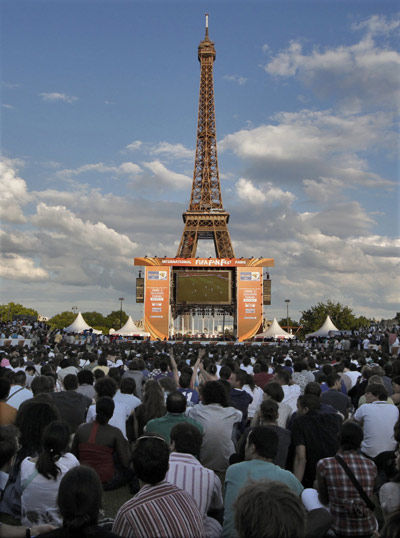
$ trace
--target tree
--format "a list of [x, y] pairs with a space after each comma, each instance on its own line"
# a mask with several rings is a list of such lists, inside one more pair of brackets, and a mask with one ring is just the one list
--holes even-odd
[[[105, 323], [108, 328], [109, 329], [113, 328], [117, 331], [120, 327], [120, 320], [121, 312], [122, 311], [118, 310], [117, 311], [113, 311], [109, 314], [107, 315], [105, 319]], [[128, 315], [123, 311], [122, 312], [122, 326], [126, 323], [128, 319]]]
[[327, 315], [329, 315], [334, 325], [340, 330], [351, 330], [357, 328], [357, 319], [348, 306], [344, 306], [339, 303], [335, 303], [328, 299], [327, 303], [319, 303], [308, 310], [302, 311], [302, 316], [299, 322], [302, 324], [305, 334], [313, 332], [319, 329], [326, 319]]
[[0, 305], [0, 317], [1, 321], [5, 322], [12, 321], [15, 316], [20, 315], [33, 316], [37, 319], [38, 315], [37, 311], [31, 308], [24, 307], [23, 305], [12, 302], [8, 303], [9, 304]]
[[72, 324], [72, 323], [76, 317], [76, 314], [75, 314], [70, 311], [63, 311], [63, 312], [56, 315], [51, 318], [48, 322], [49, 326], [50, 324], [51, 329], [63, 329], [68, 326]]
[[103, 327], [107, 326], [106, 319], [101, 313], [94, 311], [92, 312], [86, 312], [82, 313], [82, 315], [87, 324], [91, 327], [101, 330], [101, 327]]
[[289, 322], [289, 327], [298, 327], [299, 325], [299, 323], [291, 318], [290, 319], [290, 316], [288, 320], [287, 319], [286, 317], [278, 321], [279, 325], [286, 330], [287, 325], [287, 321], [290, 321]]

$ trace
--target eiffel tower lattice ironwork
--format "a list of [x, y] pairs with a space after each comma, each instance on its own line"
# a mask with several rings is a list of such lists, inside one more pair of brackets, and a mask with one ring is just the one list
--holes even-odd
[[217, 153], [213, 74], [213, 65], [216, 55], [214, 44], [208, 37], [208, 15], [206, 15], [206, 23], [205, 38], [198, 46], [198, 58], [201, 66], [199, 106], [195, 163], [190, 203], [189, 208], [182, 216], [185, 226], [177, 254], [177, 257], [188, 258], [195, 258], [199, 239], [213, 239], [217, 258], [234, 258], [234, 253], [227, 225], [229, 220], [229, 214], [223, 208], [220, 186]]

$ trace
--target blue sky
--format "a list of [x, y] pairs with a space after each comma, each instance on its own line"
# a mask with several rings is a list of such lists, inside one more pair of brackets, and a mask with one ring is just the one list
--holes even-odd
[[[400, 16], [395, 2], [339, 1], [162, 1], [2, 1], [1, 6], [1, 123], [0, 207], [2, 215], [0, 281], [3, 303], [13, 301], [34, 307], [45, 316], [78, 306], [81, 311], [97, 310], [106, 314], [119, 307], [118, 297], [125, 296], [124, 309], [136, 319], [141, 313], [133, 292], [138, 269], [131, 264], [135, 255], [175, 255], [183, 229], [182, 214], [188, 207], [193, 171], [199, 88], [198, 44], [204, 37], [205, 13], [209, 12], [209, 32], [217, 50], [214, 77], [219, 166], [224, 207], [231, 215], [229, 228], [236, 255], [275, 257], [275, 268], [271, 270], [273, 303], [266, 311], [267, 317], [285, 317], [288, 297], [292, 318], [299, 319], [301, 311], [327, 298], [350, 306], [356, 315], [391, 318], [399, 309], [398, 121], [400, 56], [398, 51]], [[215, 255], [207, 244], [200, 243], [199, 255]]]

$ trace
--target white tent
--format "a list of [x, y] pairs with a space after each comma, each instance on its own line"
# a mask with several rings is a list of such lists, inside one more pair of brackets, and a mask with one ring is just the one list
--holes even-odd
[[312, 333], [307, 334], [305, 338], [314, 337], [328, 337], [330, 332], [339, 332], [339, 328], [338, 330], [328, 315], [325, 320], [325, 321], [321, 327], [316, 331]]
[[285, 338], [290, 339], [295, 337], [291, 334], [282, 329], [276, 319], [275, 317], [271, 325], [267, 330], [262, 333], [256, 335], [255, 337], [256, 339], [263, 338]]
[[112, 334], [116, 335], [127, 336], [140, 336], [145, 337], [150, 336], [148, 332], [144, 331], [136, 326], [131, 316], [130, 315], [125, 325], [118, 330], [115, 330]]
[[71, 333], [82, 333], [86, 330], [88, 330], [92, 329], [94, 334], [101, 334], [101, 331], [94, 329], [87, 324], [83, 317], [81, 313], [79, 312], [77, 316], [71, 325], [62, 329], [66, 332]]

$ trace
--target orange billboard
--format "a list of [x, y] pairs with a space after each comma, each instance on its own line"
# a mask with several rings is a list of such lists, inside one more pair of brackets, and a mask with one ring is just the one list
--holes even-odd
[[262, 267], [241, 267], [237, 269], [237, 339], [241, 342], [254, 336], [258, 331], [262, 323], [263, 305], [263, 278]]
[[145, 291], [144, 318], [145, 330], [149, 332], [152, 340], [161, 339], [161, 340], [168, 339], [169, 332], [170, 274], [170, 268], [163, 266], [150, 266], [145, 268]]

